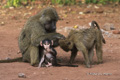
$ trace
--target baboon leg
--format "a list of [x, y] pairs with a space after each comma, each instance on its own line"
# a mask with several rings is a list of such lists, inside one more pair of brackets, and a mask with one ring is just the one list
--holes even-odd
[[83, 52], [83, 55], [85, 59], [85, 63], [87, 68], [88, 68], [92, 67], [90, 66], [90, 62], [88, 56], [88, 51], [86, 50], [81, 51]]
[[[86, 48], [83, 43], [80, 43], [80, 44], [76, 44], [76, 46], [79, 51], [82, 51], [85, 61], [86, 67], [89, 68], [92, 67], [90, 66], [90, 61], [88, 56], [88, 50]], [[79, 42], [78, 42], [79, 43]]]
[[30, 51], [30, 46], [23, 55], [22, 53], [23, 60], [22, 58], [22, 61], [26, 62], [30, 62], [30, 53], [29, 55]]
[[31, 46], [30, 57], [32, 67], [33, 66], [37, 66], [38, 63], [39, 65], [39, 48], [34, 46]]
[[101, 46], [97, 46], [96, 44], [96, 53], [98, 61], [98, 63], [103, 63], [102, 54], [102, 47]]
[[93, 49], [91, 49], [88, 53], [89, 58], [90, 62], [90, 64], [92, 64], [94, 53]]
[[73, 49], [71, 53], [71, 55], [69, 63], [72, 64], [77, 54], [77, 50], [75, 49]]

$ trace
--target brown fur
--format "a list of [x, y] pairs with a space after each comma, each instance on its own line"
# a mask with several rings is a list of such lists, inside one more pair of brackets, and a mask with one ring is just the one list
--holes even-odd
[[[71, 51], [70, 63], [74, 63], [73, 62], [76, 56], [78, 51], [82, 51], [82, 53], [83, 53], [86, 65], [86, 67], [89, 67], [87, 68], [91, 67], [90, 64], [92, 63], [93, 55], [94, 55], [93, 50], [95, 46], [96, 52], [96, 54], [98, 59], [98, 63], [102, 63], [103, 62], [102, 57], [102, 52], [103, 54], [102, 49], [102, 43], [105, 42], [105, 41], [99, 28], [96, 29], [95, 26], [96, 25], [91, 25], [91, 28], [87, 29], [75, 30], [71, 30], [71, 31], [66, 39], [60, 40], [59, 41], [60, 46], [63, 50], [67, 51]], [[94, 22], [96, 21], [93, 21], [92, 24], [96, 24]], [[98, 24], [96, 26], [99, 27]]]
[[[56, 33], [56, 22], [58, 21], [59, 17], [55, 9], [51, 7], [48, 7], [42, 10], [37, 14], [29, 18], [21, 32], [19, 38], [18, 42], [20, 51], [22, 54], [22, 61], [27, 62], [29, 62], [32, 66], [36, 66], [38, 65], [42, 55], [43, 55], [43, 51], [44, 49], [39, 45], [40, 41], [41, 41], [47, 38], [54, 41], [54, 43], [53, 47], [55, 47], [59, 45], [58, 42], [58, 38], [60, 38], [64, 37], [64, 36], [58, 33]], [[1, 62], [10, 62], [9, 60], [5, 61], [7, 60], [4, 60], [0, 61]], [[13, 60], [10, 61], [13, 62], [18, 61], [16, 60], [13, 59]], [[52, 24], [49, 22], [53, 22]], [[45, 24], [50, 24], [48, 25]], [[44, 26], [46, 25], [47, 27]], [[53, 25], [55, 26], [52, 26]]]

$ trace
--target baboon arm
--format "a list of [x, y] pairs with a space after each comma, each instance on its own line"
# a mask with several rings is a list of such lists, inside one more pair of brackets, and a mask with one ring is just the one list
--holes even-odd
[[[53, 40], [54, 42], [58, 41], [59, 37], [60, 38], [64, 37], [64, 36], [60, 34], [55, 32], [51, 33], [46, 33], [44, 29], [43, 28], [39, 28], [41, 29], [41, 33], [40, 30], [37, 29], [36, 31], [34, 27], [31, 35], [31, 41], [32, 45], [37, 46], [39, 46], [40, 42], [41, 41], [47, 38]], [[58, 45], [58, 42], [57, 43], [53, 43], [55, 44], [52, 46]]]
[[52, 52], [55, 57], [56, 57], [57, 53], [55, 49], [52, 49]]
[[41, 41], [42, 41], [47, 38], [51, 40], [56, 41], [57, 37], [57, 36], [61, 35], [57, 33], [49, 33], [47, 34], [42, 34], [38, 36], [37, 36], [34, 34], [32, 34], [31, 41], [32, 45], [39, 46], [40, 42]]
[[41, 65], [45, 59], [45, 55], [43, 53], [43, 55], [40, 62], [38, 67], [41, 67]]

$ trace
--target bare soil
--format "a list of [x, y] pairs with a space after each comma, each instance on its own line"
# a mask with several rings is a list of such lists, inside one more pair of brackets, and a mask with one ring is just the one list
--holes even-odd
[[[80, 66], [78, 67], [66, 67], [68, 66], [59, 67], [39, 68], [31, 66], [29, 63], [20, 62], [8, 63], [0, 63], [0, 80], [120, 80], [120, 36], [119, 38], [120, 33], [115, 35], [119, 37], [106, 37], [105, 35], [106, 42], [107, 43], [103, 45], [103, 59], [104, 63], [102, 64], [97, 65], [97, 64], [92, 65], [92, 68], [86, 68], [84, 64], [84, 59], [81, 53], [82, 52], [79, 52], [74, 62], [74, 64]], [[19, 50], [18, 45], [18, 37], [22, 28], [29, 17], [36, 14], [38, 12], [45, 7], [40, 8], [36, 7], [27, 7], [29, 8], [4, 9], [0, 8], [0, 57], [1, 61], [3, 59], [19, 57], [21, 56], [21, 54], [17, 54]], [[58, 32], [67, 36], [68, 32], [58, 30], [61, 29], [65, 27], [72, 27], [76, 25], [84, 26], [88, 26], [88, 23], [92, 21], [93, 20], [97, 21], [101, 27], [102, 28], [103, 27], [105, 23], [110, 23], [114, 24], [115, 27], [118, 31], [120, 28], [120, 6], [111, 5], [105, 6], [99, 6], [99, 9], [103, 10], [103, 13], [95, 12], [94, 11], [94, 6], [96, 5], [92, 5], [92, 8], [88, 8], [94, 12], [86, 14], [82, 14], [79, 12], [82, 12], [87, 9], [87, 5], [84, 6], [55, 6], [55, 7], [58, 12], [58, 13], [62, 20], [59, 20], [57, 24], [57, 30]], [[59, 59], [59, 63], [63, 64], [67, 64], [69, 60], [70, 56], [70, 52], [68, 52], [68, 53], [64, 51], [59, 47], [56, 48], [58, 54], [57, 57]], [[27, 78], [19, 78], [18, 75], [20, 73], [24, 73], [26, 77]], [[94, 63], [97, 61], [96, 54], [94, 57]]]

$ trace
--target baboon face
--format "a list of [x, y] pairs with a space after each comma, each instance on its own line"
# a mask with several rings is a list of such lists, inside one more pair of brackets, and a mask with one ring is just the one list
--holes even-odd
[[59, 18], [55, 12], [54, 13], [52, 9], [46, 9], [40, 18], [40, 22], [44, 27], [47, 32], [52, 32], [56, 30], [56, 22], [57, 22]]
[[56, 29], [56, 21], [51, 21], [53, 20], [46, 22], [44, 25], [46, 31], [51, 32], [55, 31]]
[[73, 42], [72, 42], [67, 39], [63, 39], [65, 40], [59, 40], [59, 44], [62, 49], [67, 52], [71, 50], [73, 47]]
[[51, 49], [50, 48], [53, 44], [53, 40], [46, 39], [42, 41], [41, 40], [40, 45], [44, 47], [44, 49], [49, 50], [47, 49]]

